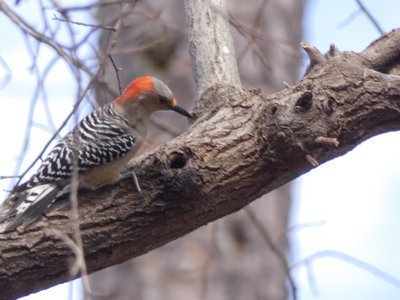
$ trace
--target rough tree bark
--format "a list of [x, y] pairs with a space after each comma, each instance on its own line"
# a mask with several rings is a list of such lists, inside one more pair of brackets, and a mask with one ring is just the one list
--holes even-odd
[[[287, 299], [287, 273], [284, 253], [290, 252], [285, 234], [290, 210], [290, 183], [252, 202], [246, 209], [216, 221], [147, 254], [91, 274], [90, 286], [101, 298], [108, 297], [114, 300], [137, 299], [184, 299], [188, 300], [207, 299]], [[301, 47], [303, 1], [294, 0], [280, 1], [251, 0], [246, 2], [230, 0], [229, 5], [229, 20], [237, 55], [241, 80], [246, 87], [256, 87], [271, 93], [283, 89], [282, 81], [292, 83], [297, 82], [301, 56]], [[196, 94], [187, 45], [187, 33], [180, 30], [184, 27], [182, 1], [148, 1], [136, 3], [135, 8], [120, 35], [113, 58], [117, 66], [123, 66], [119, 72], [121, 82], [128, 83], [132, 78], [144, 74], [156, 74], [170, 85], [179, 103], [186, 107], [192, 107]], [[146, 146], [141, 149], [147, 152], [172, 138], [171, 132], [152, 126], [149, 131]], [[160, 114], [163, 123], [183, 131], [187, 126], [186, 120], [175, 118], [173, 114]], [[98, 11], [97, 18], [101, 22], [119, 17], [119, 10], [107, 8]], [[118, 90], [114, 67], [110, 64], [104, 69], [104, 82], [116, 84], [114, 90]], [[110, 46], [103, 41], [110, 40], [108, 32], [103, 32], [100, 45], [104, 52]], [[99, 88], [100, 101], [110, 101], [113, 96], [103, 97], [106, 90]], [[143, 51], [126, 54], [131, 49], [138, 49], [143, 44], [152, 46]], [[216, 49], [211, 49], [209, 41], [204, 53], [210, 53]], [[265, 234], [259, 234], [266, 231], [270, 242], [266, 244]], [[146, 11], [148, 17], [140, 15], [140, 11]], [[206, 29], [214, 33], [211, 23]], [[153, 14], [157, 16], [157, 23], [152, 18]], [[225, 68], [237, 65], [225, 64]], [[224, 29], [224, 34], [230, 33]], [[153, 41], [159, 41], [155, 46]]]
[[[317, 165], [347, 152], [366, 139], [377, 134], [400, 129], [400, 79], [399, 75], [400, 47], [400, 29], [387, 34], [373, 43], [362, 53], [342, 53], [333, 47], [325, 57], [311, 47], [303, 45], [311, 59], [311, 67], [302, 81], [291, 87], [268, 96], [257, 90], [245, 90], [231, 85], [221, 84], [208, 88], [202, 95], [194, 110], [195, 121], [184, 134], [144, 156], [137, 158], [130, 167], [136, 170], [144, 193], [152, 200], [147, 204], [135, 191], [131, 179], [126, 179], [113, 186], [90, 192], [82, 192], [80, 196], [81, 229], [89, 273], [144, 253], [181, 236], [209, 222], [236, 211], [261, 196], [304, 173]], [[64, 202], [33, 227], [25, 231], [0, 234], [0, 287], [3, 299], [11, 299], [71, 279], [67, 271], [74, 256], [70, 248], [46, 228], [55, 228], [70, 236], [69, 209]]]
[[189, 46], [193, 68], [194, 76], [199, 93], [201, 94], [207, 89], [216, 84], [229, 84], [237, 87], [241, 86], [238, 70], [235, 51], [227, 20], [228, 17], [225, 4], [225, 0], [215, 0], [210, 2], [198, 1], [185, 1], [186, 21], [189, 39]]

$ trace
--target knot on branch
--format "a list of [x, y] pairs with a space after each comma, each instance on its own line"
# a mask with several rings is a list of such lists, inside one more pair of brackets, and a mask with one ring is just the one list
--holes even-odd
[[[180, 148], [170, 148], [166, 145], [162, 146], [160, 150], [150, 154], [141, 162], [140, 166], [134, 167], [140, 183], [141, 181], [146, 183], [141, 186], [144, 194], [150, 193], [152, 198], [157, 201], [162, 200], [167, 200], [178, 199], [194, 193], [200, 185], [201, 180], [196, 172], [196, 157], [189, 146], [180, 144]], [[151, 191], [158, 191], [156, 196]]]
[[322, 136], [318, 136], [314, 141], [315, 144], [318, 145], [329, 147], [337, 147], [340, 145], [339, 141], [335, 138], [328, 137]]
[[307, 75], [312, 68], [317, 65], [322, 64], [327, 61], [328, 57], [335, 57], [340, 55], [341, 54], [339, 50], [333, 45], [335, 44], [331, 44], [329, 51], [327, 55], [323, 55], [318, 49], [305, 42], [301, 42], [301, 46], [308, 56], [310, 60], [310, 63], [307, 68], [306, 71], [305, 75]]
[[295, 106], [297, 110], [304, 111], [308, 110], [312, 107], [313, 101], [313, 96], [311, 92], [307, 91], [300, 96], [296, 102]]
[[310, 65], [313, 65], [311, 66], [325, 62], [326, 59], [322, 53], [316, 48], [305, 42], [302, 42], [301, 45], [307, 54], [310, 60]]

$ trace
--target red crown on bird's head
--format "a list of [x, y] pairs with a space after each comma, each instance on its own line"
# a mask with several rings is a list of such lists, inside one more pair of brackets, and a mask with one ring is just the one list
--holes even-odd
[[153, 92], [154, 90], [154, 83], [151, 77], [149, 76], [143, 76], [137, 78], [132, 81], [131, 82], [123, 92], [122, 95], [117, 98], [114, 102], [114, 103], [118, 105], [122, 105], [129, 101], [133, 99], [139, 94], [145, 92]]

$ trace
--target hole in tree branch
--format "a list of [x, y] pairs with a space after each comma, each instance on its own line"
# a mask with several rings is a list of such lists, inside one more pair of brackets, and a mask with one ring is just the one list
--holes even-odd
[[188, 159], [187, 158], [184, 154], [180, 153], [175, 153], [177, 154], [174, 154], [171, 160], [170, 167], [170, 168], [177, 169], [183, 168], [186, 164]]
[[312, 106], [313, 101], [313, 97], [311, 92], [304, 92], [299, 98], [296, 103], [296, 108], [297, 108], [303, 111], [309, 110]]

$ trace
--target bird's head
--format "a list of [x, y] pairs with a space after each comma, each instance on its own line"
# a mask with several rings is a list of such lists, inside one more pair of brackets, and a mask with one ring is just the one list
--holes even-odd
[[177, 105], [177, 102], [168, 86], [160, 80], [154, 77], [144, 76], [133, 80], [124, 91], [114, 102], [115, 106], [125, 112], [129, 112], [140, 107], [150, 114], [159, 110], [172, 110], [189, 118], [192, 118], [191, 114], [181, 107]]

